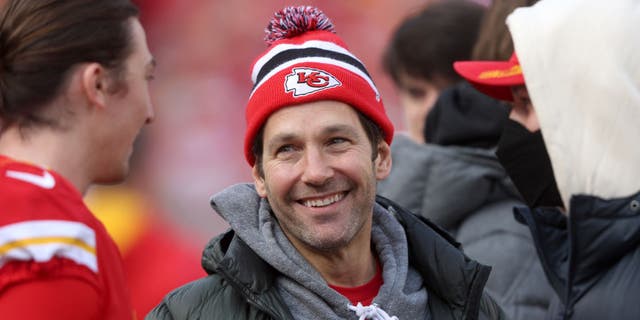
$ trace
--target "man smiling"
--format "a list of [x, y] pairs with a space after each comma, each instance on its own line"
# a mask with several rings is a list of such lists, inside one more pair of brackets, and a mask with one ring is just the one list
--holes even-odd
[[[391, 164], [389, 145], [380, 142], [374, 151], [359, 121], [357, 112], [347, 104], [335, 101], [319, 101], [279, 110], [270, 117], [264, 128], [265, 149], [262, 156], [261, 170], [254, 166], [254, 176], [259, 196], [267, 198], [277, 220], [284, 233], [298, 251], [327, 278], [327, 283], [348, 286], [356, 286], [367, 282], [376, 272], [376, 262], [370, 251], [359, 248], [369, 247], [376, 179], [382, 179], [388, 174]], [[371, 154], [376, 155], [372, 166]]]
[[277, 13], [269, 25], [266, 39], [270, 46], [254, 63], [252, 73], [253, 87], [246, 110], [245, 156], [252, 169], [254, 184], [242, 184], [231, 187], [212, 197], [212, 206], [231, 225], [231, 230], [211, 241], [204, 254], [203, 265], [210, 276], [175, 290], [149, 315], [148, 319], [501, 319], [502, 311], [483, 291], [490, 269], [466, 257], [448, 235], [429, 222], [420, 219], [385, 199], [376, 197], [376, 182], [388, 176], [392, 163], [389, 145], [393, 136], [393, 127], [385, 112], [379, 93], [365, 68], [336, 35], [327, 17], [313, 7], [289, 7]]

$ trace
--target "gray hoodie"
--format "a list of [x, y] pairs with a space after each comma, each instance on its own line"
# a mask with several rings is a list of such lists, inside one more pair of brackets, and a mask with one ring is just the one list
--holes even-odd
[[[321, 313], [323, 319], [358, 319], [354, 311], [350, 310], [348, 299], [329, 287], [321, 276], [298, 252], [287, 239], [273, 215], [267, 200], [257, 197], [252, 185], [238, 185], [215, 195], [212, 199], [215, 208], [244, 242], [265, 261], [281, 273], [276, 282], [277, 289], [296, 319], [314, 319]], [[430, 319], [427, 306], [427, 291], [422, 285], [423, 281], [419, 273], [409, 266], [407, 242], [402, 226], [387, 210], [376, 204], [373, 214], [372, 241], [383, 269], [383, 285], [373, 302], [390, 316], [395, 316], [401, 319]]]

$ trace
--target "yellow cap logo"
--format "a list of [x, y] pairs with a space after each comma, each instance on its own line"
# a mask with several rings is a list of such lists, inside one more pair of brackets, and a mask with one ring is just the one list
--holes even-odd
[[503, 78], [522, 74], [522, 71], [520, 65], [515, 65], [508, 69], [494, 70], [485, 71], [479, 74], [478, 79], [482, 79]]

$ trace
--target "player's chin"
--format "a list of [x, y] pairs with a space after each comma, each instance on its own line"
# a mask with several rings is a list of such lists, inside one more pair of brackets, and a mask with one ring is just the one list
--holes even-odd
[[123, 182], [127, 177], [129, 173], [129, 160], [121, 162], [119, 165], [117, 165], [105, 170], [98, 175], [97, 175], [93, 182], [97, 184], [115, 184]]

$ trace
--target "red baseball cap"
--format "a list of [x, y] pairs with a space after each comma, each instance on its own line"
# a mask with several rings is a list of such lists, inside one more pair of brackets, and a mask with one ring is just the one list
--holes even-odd
[[460, 61], [454, 62], [454, 70], [473, 85], [477, 89], [483, 93], [499, 100], [513, 101], [513, 97], [511, 91], [512, 86], [524, 85], [525, 83], [520, 64], [514, 52], [508, 61]]

